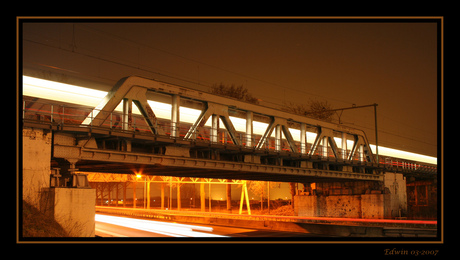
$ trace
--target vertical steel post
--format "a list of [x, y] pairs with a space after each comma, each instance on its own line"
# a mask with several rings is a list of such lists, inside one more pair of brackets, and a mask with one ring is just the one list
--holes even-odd
[[267, 202], [268, 214], [270, 214], [270, 181], [267, 181]]
[[212, 117], [212, 126], [210, 136], [211, 134], [210, 139], [211, 143], [217, 143], [218, 141], [218, 136], [219, 120], [219, 116], [215, 114], [213, 114]]
[[226, 181], [228, 184], [226, 186], [226, 191], [227, 199], [226, 197], [227, 203], [227, 210], [230, 214], [231, 212], [231, 184], [231, 180], [227, 179]]
[[212, 197], [211, 196], [211, 181], [209, 181], [209, 188], [208, 186], [209, 190], [208, 188], [209, 194], [208, 193], [209, 204], [209, 212], [211, 212]]
[[301, 154], [305, 154], [307, 153], [306, 144], [306, 125], [305, 123], [301, 123], [300, 136], [300, 145], [301, 149], [300, 150]]
[[180, 185], [180, 181], [178, 181], [177, 184], [177, 210], [181, 210], [181, 194]]
[[342, 155], [343, 160], [346, 160], [347, 158], [347, 134], [344, 132], [342, 132], [341, 137]]
[[136, 187], [137, 181], [133, 181], [135, 182], [132, 182], [133, 190], [133, 208], [136, 208], [136, 201], [137, 203], [136, 198]]
[[123, 207], [126, 207], [126, 196], [127, 198], [126, 194], [127, 188], [127, 183], [125, 183], [127, 182], [123, 183]]
[[169, 187], [170, 185], [169, 194], [169, 207], [168, 205], [169, 210], [172, 210], [172, 177], [169, 177], [169, 185], [170, 183]]
[[50, 123], [53, 123], [53, 118], [54, 110], [53, 112], [54, 108], [54, 107], [55, 106], [51, 105], [51, 112], [50, 119]]
[[205, 186], [204, 179], [205, 178], [201, 178], [200, 189], [200, 197], [201, 211], [204, 212], [205, 212], [205, 189], [204, 184]]
[[107, 183], [107, 188], [108, 198], [107, 202], [108, 200], [107, 206], [111, 206], [112, 202], [111, 201], [112, 185], [112, 183]]
[[364, 162], [364, 146], [363, 144], [359, 144], [358, 154], [359, 158], [358, 156], [360, 162]]
[[378, 136], [377, 119], [377, 105], [379, 105], [375, 103], [374, 106], [375, 125], [375, 133], [376, 149], [376, 160], [377, 164], [379, 164], [379, 160], [378, 143]]
[[281, 151], [281, 125], [276, 125], [275, 130], [275, 151]]
[[165, 208], [165, 189], [166, 183], [163, 182], [161, 185], [161, 209], [164, 210]]
[[327, 136], [324, 136], [322, 139], [322, 147], [323, 151], [322, 152], [322, 156], [323, 158], [327, 158], [328, 156], [328, 143]]
[[246, 147], [251, 148], [252, 146], [253, 128], [253, 112], [251, 111], [247, 111], [246, 116]]
[[132, 100], [130, 99], [124, 98], [123, 101], [123, 105], [122, 130], [129, 130], [130, 124], [131, 126], [132, 116]]
[[179, 137], [179, 132], [178, 127], [180, 120], [180, 96], [178, 95], [173, 95], [172, 98], [171, 118], [171, 137], [175, 138]]
[[150, 181], [148, 181], [146, 182], [147, 188], [147, 193], [146, 191], [147, 195], [147, 209], [150, 209], [150, 183], [151, 185]]
[[115, 206], [118, 207], [119, 195], [118, 193], [119, 189], [118, 187], [119, 183], [115, 183], [116, 197], [116, 202]]

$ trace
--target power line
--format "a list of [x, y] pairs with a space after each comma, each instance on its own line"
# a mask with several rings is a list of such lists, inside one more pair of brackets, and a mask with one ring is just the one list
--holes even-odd
[[[63, 51], [70, 52], [103, 61], [131, 68], [150, 73], [153, 73], [161, 76], [204, 87], [210, 87], [211, 83], [209, 82], [203, 81], [202, 77], [199, 79], [189, 78], [179, 75], [170, 74], [158, 71], [151, 67], [143, 65], [132, 65], [90, 54], [81, 52], [81, 50], [88, 52], [93, 52], [80, 46], [76, 47], [75, 39], [79, 36], [75, 36], [75, 27], [73, 27], [72, 41], [71, 45], [72, 49], [61, 48], [61, 44], [54, 46], [49, 44], [28, 39], [22, 39], [25, 41], [43, 45], [49, 47], [55, 48]], [[168, 54], [195, 63], [211, 67], [220, 70], [264, 83], [282, 88], [286, 90], [290, 90], [306, 94], [312, 96], [323, 97], [321, 98], [352, 104], [351, 102], [346, 101], [323, 96], [315, 94], [302, 90], [284, 86], [248, 75], [226, 69], [194, 59], [187, 57], [165, 50], [145, 44], [141, 43], [116, 35], [90, 27], [90, 26], [78, 24], [77, 27], [92, 31], [109, 37], [118, 40], [123, 41], [138, 47], [139, 46]], [[403, 136], [383, 130], [378, 130], [380, 132], [395, 136], [409, 140], [418, 142], [433, 146], [437, 146], [438, 145]], [[282, 107], [284, 105], [273, 102], [267, 100], [263, 100], [264, 103], [270, 104], [270, 106]], [[386, 118], [402, 124], [407, 125], [384, 115], [382, 115]], [[372, 130], [372, 128], [366, 126], [356, 125], [360, 127]], [[410, 125], [414, 129], [421, 130]], [[57, 41], [54, 37], [52, 40]], [[274, 100], [278, 98], [270, 98]]]
[[182, 59], [203, 65], [216, 69], [229, 73], [237, 75], [245, 78], [250, 79], [274, 86], [279, 87], [284, 89], [298, 92], [312, 96], [320, 97], [324, 99], [331, 100], [348, 104], [352, 104], [352, 102], [347, 101], [329, 97], [327, 97], [309, 92], [303, 90], [285, 86], [262, 79], [256, 77], [241, 73], [230, 70], [211, 64], [198, 60], [194, 59], [181, 55], [162, 49], [145, 44], [141, 43], [104, 31], [95, 28], [87, 25], [80, 25], [79, 23], [78, 27], [83, 27], [93, 31], [119, 40], [127, 42], [136, 46], [140, 46], [151, 49], [181, 58]]

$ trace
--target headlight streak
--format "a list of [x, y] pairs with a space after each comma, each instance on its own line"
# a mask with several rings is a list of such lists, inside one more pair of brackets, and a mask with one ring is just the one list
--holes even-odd
[[158, 221], [139, 219], [95, 214], [95, 221], [100, 222], [116, 225], [139, 230], [160, 234], [168, 236], [179, 237], [228, 237], [221, 235], [194, 231], [199, 230], [208, 232], [212, 232], [214, 228], [200, 226], [172, 223]]

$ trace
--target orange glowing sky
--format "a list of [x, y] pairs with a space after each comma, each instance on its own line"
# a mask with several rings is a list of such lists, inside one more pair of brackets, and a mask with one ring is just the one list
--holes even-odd
[[[83, 20], [64, 22], [57, 20], [46, 23], [30, 20], [22, 24], [23, 68], [48, 72], [93, 81], [110, 86], [123, 76], [136, 75], [152, 78], [206, 91], [215, 83], [243, 85], [266, 105], [278, 106], [284, 102], [302, 103], [309, 99], [326, 100], [335, 108], [378, 103], [379, 145], [435, 156], [437, 152], [437, 105], [438, 35], [438, 20], [359, 20], [351, 22], [346, 20], [271, 20], [208, 20], [204, 22], [193, 20], [158, 21], [150, 19], [147, 24], [136, 20], [131, 22], [98, 20], [87, 23]], [[343, 113], [341, 121], [366, 131], [370, 142], [374, 144], [374, 123], [373, 108], [355, 110], [348, 110]]]

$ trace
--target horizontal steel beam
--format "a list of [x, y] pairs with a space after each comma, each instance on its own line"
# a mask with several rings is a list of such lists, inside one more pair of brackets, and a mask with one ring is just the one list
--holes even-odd
[[[239, 162], [211, 160], [206, 159], [166, 156], [162, 155], [115, 151], [109, 150], [91, 149], [73, 146], [58, 145], [54, 144], [54, 157], [59, 158], [69, 158], [90, 161], [95, 161], [111, 163], [123, 163], [141, 165], [148, 165], [158, 167], [160, 171], [163, 166], [170, 169], [177, 168], [178, 172], [172, 172], [171, 175], [178, 175], [185, 174], [204, 177], [209, 176], [209, 177], [221, 174], [223, 179], [225, 175], [238, 175], [238, 179], [246, 179], [245, 175], [254, 179], [255, 175], [262, 180], [265, 178], [271, 178], [282, 179], [285, 175], [287, 180], [293, 177], [331, 179], [381, 181], [383, 181], [383, 175], [379, 174], [369, 174], [306, 168], [259, 164]], [[188, 172], [193, 169], [193, 173]], [[200, 170], [205, 170], [201, 173], [200, 174]], [[155, 175], [162, 175], [158, 173]]]

